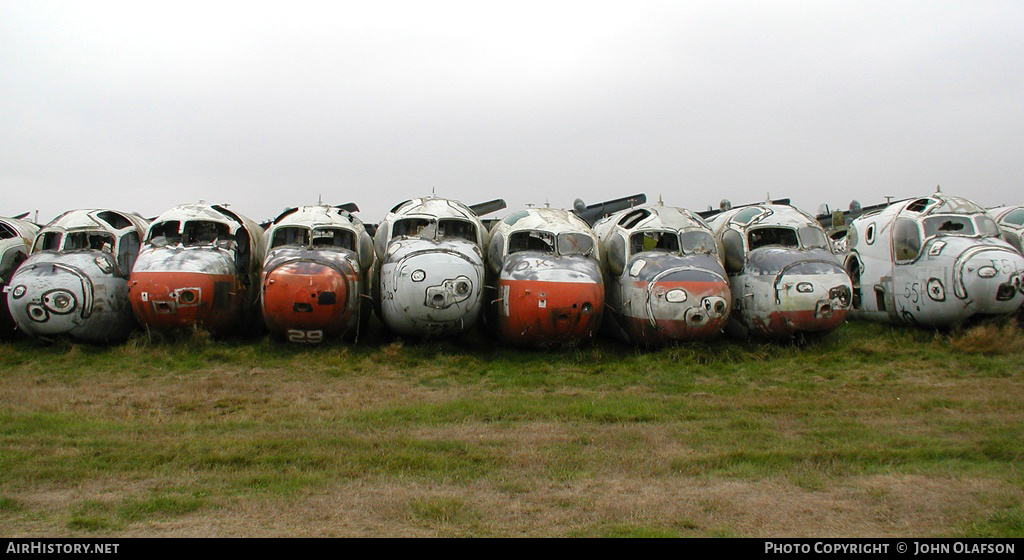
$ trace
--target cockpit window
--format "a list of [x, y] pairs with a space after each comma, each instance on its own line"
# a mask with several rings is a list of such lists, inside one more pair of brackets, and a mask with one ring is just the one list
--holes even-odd
[[68, 251], [88, 249], [97, 250], [103, 250], [112, 254], [115, 242], [113, 235], [105, 232], [75, 232], [65, 235], [63, 250]]
[[557, 246], [559, 255], [587, 255], [591, 253], [594, 247], [593, 239], [589, 235], [581, 233], [560, 233], [557, 238]]
[[1013, 225], [1018, 226], [1024, 226], [1024, 208], [1018, 208], [1011, 211], [1005, 215], [1002, 219], [1003, 222]]
[[969, 216], [957, 215], [939, 215], [926, 217], [923, 222], [925, 237], [930, 237], [936, 235], [963, 235], [968, 236], [975, 235], [975, 229], [974, 224]]
[[354, 251], [356, 250], [356, 240], [355, 235], [352, 231], [342, 228], [316, 228], [312, 230], [311, 246], [321, 248], [335, 248], [348, 249]]
[[540, 231], [522, 231], [513, 233], [509, 237], [508, 255], [524, 251], [530, 251], [554, 254], [555, 250], [555, 237], [552, 233]]
[[668, 252], [673, 254], [680, 255], [680, 243], [678, 234], [675, 232], [653, 231], [644, 231], [635, 233], [630, 236], [630, 254], [636, 254], [641, 252], [650, 251]]
[[764, 211], [760, 208], [754, 207], [741, 210], [734, 215], [732, 221], [737, 223], [744, 224], [750, 223], [755, 217], [760, 216]]
[[804, 249], [821, 248], [830, 249], [830, 245], [822, 231], [812, 226], [805, 226], [798, 229], [798, 235], [801, 245]]
[[230, 225], [220, 222], [197, 220], [195, 221], [187, 221], [182, 229], [179, 221], [171, 221], [159, 223], [151, 228], [147, 242], [158, 247], [173, 245], [195, 246], [216, 244], [220, 246], [227, 247], [237, 242], [235, 236], [230, 234]]
[[717, 254], [717, 247], [711, 234], [704, 231], [688, 231], [680, 234], [683, 252], [685, 254]]
[[395, 222], [392, 232], [392, 236], [396, 238], [406, 236], [412, 237], [419, 236], [425, 237], [433, 239], [434, 235], [433, 228], [428, 235], [425, 231], [434, 223], [433, 220], [422, 218], [405, 218]]
[[230, 232], [230, 228], [226, 223], [207, 221], [186, 221], [182, 237], [184, 246], [211, 245], [217, 242], [229, 241], [233, 241], [234, 239]]
[[147, 241], [157, 245], [165, 245], [169, 244], [174, 245], [180, 243], [180, 237], [179, 233], [180, 227], [180, 222], [176, 221], [166, 221], [154, 225], [151, 229]]
[[799, 244], [796, 231], [792, 228], [776, 227], [765, 227], [751, 230], [748, 234], [748, 245], [750, 250], [757, 249], [763, 247], [774, 246], [792, 248], [799, 248]]
[[460, 219], [443, 219], [439, 221], [425, 218], [406, 218], [395, 222], [392, 231], [392, 236], [397, 238], [402, 236], [417, 237], [428, 239], [444, 239], [448, 238], [463, 239], [476, 243], [477, 239], [476, 225], [471, 221]]
[[18, 236], [17, 232], [11, 227], [4, 223], [0, 223], [0, 239], [6, 239], [13, 238]]
[[438, 239], [453, 238], [464, 239], [475, 243], [477, 239], [476, 225], [471, 221], [459, 219], [440, 219], [439, 224]]
[[125, 217], [117, 212], [109, 211], [104, 211], [97, 214], [97, 217], [105, 222], [114, 229], [123, 229], [132, 225], [132, 223]]
[[307, 246], [309, 243], [309, 229], [304, 227], [287, 226], [289, 227], [280, 227], [275, 230], [271, 244], [271, 248], [287, 245]]
[[1000, 231], [998, 226], [993, 219], [986, 215], [982, 214], [975, 216], [974, 219], [978, 233], [983, 236], [990, 237], [994, 237], [999, 235]]

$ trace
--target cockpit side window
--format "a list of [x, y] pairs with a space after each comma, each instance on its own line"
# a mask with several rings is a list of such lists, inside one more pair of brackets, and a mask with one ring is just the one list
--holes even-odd
[[136, 259], [140, 250], [140, 242], [139, 235], [135, 230], [131, 230], [122, 236], [119, 242], [117, 258], [119, 267], [124, 274], [128, 274], [132, 269]]
[[439, 239], [452, 238], [464, 239], [476, 243], [477, 237], [476, 225], [471, 221], [459, 219], [440, 219], [438, 229]]
[[271, 244], [271, 248], [287, 245], [305, 246], [309, 245], [309, 229], [305, 227], [297, 226], [278, 227], [274, 233]]
[[892, 232], [894, 253], [896, 261], [907, 261], [915, 259], [920, 252], [923, 242], [920, 229], [916, 221], [908, 218], [897, 218]]
[[64, 240], [63, 250], [68, 251], [88, 249], [96, 250], [100, 250], [112, 253], [115, 242], [114, 236], [105, 232], [74, 232], [66, 234]]
[[6, 239], [13, 238], [18, 236], [17, 232], [13, 228], [6, 224], [0, 222], [0, 239]]
[[1000, 229], [993, 219], [986, 215], [983, 214], [975, 216], [974, 220], [979, 234], [986, 237], [995, 237], [1000, 235]]
[[643, 231], [634, 233], [630, 237], [630, 254], [633, 255], [647, 251], [657, 251], [681, 255], [679, 235], [675, 232], [655, 231]]
[[555, 236], [549, 232], [537, 231], [522, 231], [513, 233], [509, 237], [508, 254], [513, 254], [518, 252], [529, 251], [546, 253], [551, 254], [555, 254]]
[[750, 250], [754, 250], [762, 247], [775, 246], [789, 248], [799, 248], [799, 244], [796, 231], [792, 228], [778, 227], [764, 227], [751, 230], [748, 233], [748, 245]]
[[59, 251], [62, 234], [59, 232], [52, 231], [44, 233], [38, 237], [33, 248], [33, 252], [40, 251]]

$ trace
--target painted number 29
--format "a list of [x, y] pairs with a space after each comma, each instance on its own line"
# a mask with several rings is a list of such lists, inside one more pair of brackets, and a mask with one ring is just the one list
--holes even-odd
[[287, 336], [289, 341], [295, 343], [317, 344], [323, 341], [323, 334], [322, 330], [316, 330], [304, 331], [302, 330], [292, 329], [288, 331]]

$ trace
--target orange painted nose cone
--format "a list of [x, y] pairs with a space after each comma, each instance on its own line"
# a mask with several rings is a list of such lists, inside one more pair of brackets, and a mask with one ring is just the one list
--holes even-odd
[[241, 320], [242, 305], [245, 300], [245, 290], [237, 281], [235, 276], [230, 274], [221, 275], [196, 272], [162, 272], [134, 272], [129, 283], [129, 299], [136, 317], [141, 324], [160, 329], [173, 329], [197, 326], [219, 333], [227, 332]]
[[282, 265], [265, 276], [263, 282], [263, 310], [265, 322], [270, 330], [276, 334], [287, 335], [289, 330], [322, 331], [325, 336], [340, 334], [345, 328], [350, 318], [349, 289], [347, 279], [335, 269], [316, 263], [303, 261]]
[[599, 326], [604, 304], [604, 283], [522, 280], [501, 279], [499, 283], [500, 305], [498, 316], [499, 335], [503, 341], [520, 346], [544, 347], [575, 343], [591, 338]]

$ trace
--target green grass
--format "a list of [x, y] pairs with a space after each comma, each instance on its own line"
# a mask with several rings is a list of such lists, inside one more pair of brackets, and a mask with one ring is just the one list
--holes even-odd
[[[228, 528], [217, 534], [288, 534], [289, 526], [307, 535], [571, 536], [628, 537], [811, 535], [864, 536], [1021, 536], [1024, 441], [1024, 358], [1018, 326], [945, 333], [849, 323], [829, 335], [801, 344], [716, 340], [646, 352], [612, 342], [550, 352], [513, 351], [476, 334], [456, 341], [399, 344], [373, 332], [356, 346], [338, 342], [308, 349], [271, 339], [213, 340], [199, 332], [171, 339], [139, 334], [123, 346], [97, 347], [18, 340], [0, 343], [0, 529], [7, 533], [108, 535], [187, 526], [200, 533], [213, 521]], [[780, 495], [824, 509], [802, 518], [799, 506], [773, 522], [762, 515]], [[262, 515], [276, 522], [231, 525], [232, 520]], [[837, 510], [850, 517], [834, 527], [827, 523]], [[664, 500], [643, 490], [651, 486], [676, 497]]]

